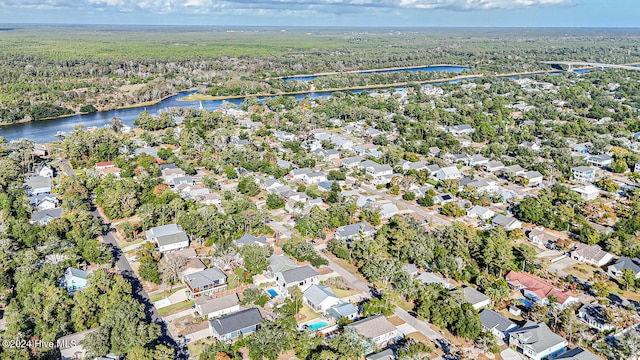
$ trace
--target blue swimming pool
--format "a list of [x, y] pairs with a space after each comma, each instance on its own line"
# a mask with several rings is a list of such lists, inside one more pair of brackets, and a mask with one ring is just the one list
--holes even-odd
[[273, 289], [268, 289], [267, 292], [270, 296], [275, 297], [277, 297], [279, 294]]
[[324, 321], [320, 321], [313, 324], [307, 325], [307, 327], [311, 330], [318, 330], [327, 326], [328, 326], [328, 323]]
[[526, 299], [522, 298], [519, 298], [518, 300], [523, 303], [526, 307], [531, 308], [532, 308], [534, 304], [530, 301]]

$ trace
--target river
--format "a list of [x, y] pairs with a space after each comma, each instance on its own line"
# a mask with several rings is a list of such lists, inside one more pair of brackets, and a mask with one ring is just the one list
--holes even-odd
[[[0, 126], [0, 135], [9, 141], [24, 138], [32, 140], [38, 143], [45, 143], [57, 140], [56, 133], [60, 131], [70, 133], [78, 125], [83, 125], [85, 129], [89, 127], [100, 127], [109, 125], [114, 117], [120, 118], [124, 124], [131, 126], [140, 113], [146, 109], [151, 115], [156, 115], [162, 110], [169, 107], [199, 107], [201, 103], [204, 109], [215, 110], [220, 108], [224, 102], [229, 102], [240, 106], [244, 99], [213, 100], [197, 101], [185, 101], [181, 99], [196, 92], [195, 90], [178, 94], [165, 99], [155, 105], [107, 111], [50, 120], [36, 121]], [[301, 100], [308, 96], [312, 98], [328, 97], [335, 91], [325, 92], [316, 92], [293, 95], [297, 100]], [[527, 76], [544, 73], [540, 72], [535, 74], [521, 75], [505, 75], [500, 77], [517, 78], [523, 76]], [[436, 85], [446, 82], [455, 83], [462, 81], [462, 79], [456, 79], [431, 84]], [[574, 73], [583, 73], [596, 69], [575, 69]], [[559, 74], [563, 71], [552, 71], [548, 74]], [[349, 90], [355, 94], [365, 90]], [[477, 78], [468, 78], [467, 81], [472, 81]], [[397, 68], [389, 71], [397, 71]], [[264, 97], [258, 97], [262, 101]], [[402, 86], [396, 89], [401, 90]], [[373, 88], [368, 91], [375, 91]]]

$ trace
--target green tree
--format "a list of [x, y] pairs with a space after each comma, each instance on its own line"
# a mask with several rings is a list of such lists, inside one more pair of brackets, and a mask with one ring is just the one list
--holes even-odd
[[254, 276], [261, 273], [267, 268], [268, 264], [268, 258], [271, 254], [271, 247], [264, 247], [257, 244], [251, 244], [249, 245], [244, 245], [239, 249], [239, 253], [243, 256], [245, 269]]
[[283, 208], [285, 204], [285, 202], [283, 198], [276, 194], [272, 193], [267, 196], [266, 204], [268, 209], [273, 210], [271, 209], [276, 209]]
[[631, 269], [627, 268], [622, 270], [622, 280], [626, 287], [626, 290], [629, 291], [629, 288], [635, 288], [636, 277], [634, 271]]
[[237, 189], [241, 194], [245, 194], [249, 196], [254, 196], [260, 192], [260, 188], [252, 176], [244, 176], [239, 180]]

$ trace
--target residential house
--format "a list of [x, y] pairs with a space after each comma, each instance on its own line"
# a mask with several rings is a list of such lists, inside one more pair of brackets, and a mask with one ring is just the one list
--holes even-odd
[[435, 173], [439, 171], [442, 168], [438, 165], [434, 164], [430, 165], [428, 165], [426, 166], [426, 170], [429, 172], [430, 176], [435, 177]]
[[442, 168], [437, 171], [436, 171], [434, 175], [436, 179], [441, 180], [448, 180], [459, 179], [463, 177], [456, 166], [452, 166], [448, 167]]
[[193, 299], [203, 295], [209, 295], [227, 289], [227, 276], [219, 268], [209, 268], [204, 270], [183, 276], [182, 281], [186, 287], [190, 299]]
[[539, 152], [541, 149], [540, 145], [534, 142], [527, 141], [520, 144], [519, 146], [524, 147], [536, 152]]
[[499, 188], [497, 182], [491, 179], [485, 179], [487, 178], [469, 182], [464, 185], [465, 189], [468, 191], [471, 189], [475, 189], [475, 192], [479, 194], [486, 193], [492, 193], [497, 192]]
[[[188, 258], [186, 263], [182, 266], [180, 270], [182, 276], [186, 276], [203, 270], [207, 269], [207, 265], [206, 267], [203, 262], [198, 258]], [[176, 253], [167, 253], [167, 255], [171, 255]]]
[[355, 156], [343, 159], [340, 166], [348, 169], [351, 169], [357, 166], [365, 159], [364, 156]]
[[64, 271], [64, 275], [60, 282], [60, 286], [66, 288], [68, 292], [72, 294], [88, 286], [88, 277], [90, 272], [70, 267]]
[[554, 357], [554, 360], [602, 360], [602, 358], [585, 349], [581, 347], [577, 347], [566, 351]]
[[613, 255], [601, 249], [600, 245], [591, 245], [580, 243], [576, 247], [571, 253], [571, 257], [576, 260], [581, 262], [585, 262], [593, 265], [599, 267], [601, 267], [607, 264], [613, 260]]
[[31, 176], [25, 180], [24, 184], [26, 189], [27, 194], [31, 196], [36, 196], [40, 194], [50, 193], [52, 189], [52, 180], [50, 177], [36, 176]]
[[169, 182], [170, 187], [175, 188], [176, 188], [183, 184], [190, 185], [195, 185], [195, 182], [192, 177], [187, 175], [188, 176], [177, 176], [172, 178]]
[[416, 198], [421, 198], [426, 196], [427, 195], [428, 195], [429, 190], [431, 190], [435, 188], [434, 186], [430, 184], [426, 184], [425, 186], [419, 187], [416, 186], [412, 191]]
[[586, 166], [575, 167], [571, 168], [572, 176], [573, 176], [573, 180], [579, 183], [586, 184], [592, 183], [596, 181], [598, 175], [597, 168]]
[[588, 154], [590, 150], [591, 144], [589, 143], [581, 143], [583, 144], [578, 144], [574, 145], [572, 150], [577, 153], [580, 154]]
[[53, 208], [55, 209], [50, 209], [39, 211], [32, 213], [30, 223], [33, 224], [46, 225], [52, 220], [60, 218], [62, 216], [63, 208]]
[[547, 359], [565, 351], [568, 344], [566, 340], [560, 336], [554, 333], [543, 322], [537, 323], [528, 321], [523, 327], [509, 333], [509, 345], [516, 348], [517, 352], [530, 359], [539, 360]]
[[277, 166], [282, 169], [289, 170], [293, 168], [294, 166], [292, 162], [285, 160], [280, 159], [276, 160], [276, 166]]
[[332, 316], [337, 322], [341, 318], [347, 318], [353, 320], [358, 317], [358, 311], [356, 307], [350, 303], [344, 302], [336, 305], [332, 307], [327, 310], [327, 315]]
[[289, 141], [293, 141], [297, 139], [297, 136], [291, 133], [284, 131], [275, 131], [273, 134], [275, 138], [282, 142]]
[[290, 269], [275, 273], [275, 278], [281, 294], [288, 296], [288, 289], [294, 286], [298, 286], [302, 292], [306, 291], [311, 285], [319, 284], [318, 272], [309, 265], [306, 265]]
[[317, 312], [324, 313], [330, 308], [342, 302], [333, 291], [331, 288], [324, 286], [313, 284], [308, 289], [303, 292], [303, 299], [313, 310]]
[[243, 236], [236, 240], [234, 240], [234, 244], [238, 247], [241, 247], [245, 245], [253, 244], [257, 244], [261, 246], [265, 246], [267, 244], [265, 236], [256, 237], [250, 234], [247, 233], [243, 235]]
[[34, 172], [37, 176], [44, 177], [53, 178], [55, 175], [55, 170], [49, 165], [45, 162], [43, 161], [35, 168]]
[[463, 287], [462, 292], [465, 298], [473, 307], [476, 310], [489, 306], [491, 302], [490, 298], [485, 295], [477, 290], [470, 287]]
[[449, 202], [453, 202], [455, 200], [453, 196], [449, 193], [444, 193], [446, 194], [440, 194], [433, 197], [433, 200], [434, 204], [439, 205], [443, 205]]
[[31, 196], [29, 200], [31, 205], [38, 211], [49, 210], [55, 209], [59, 205], [59, 201], [56, 196], [56, 195], [48, 193], [43, 193], [33, 196]]
[[470, 156], [465, 153], [460, 153], [458, 154], [453, 154], [448, 157], [453, 163], [458, 163], [462, 164], [462, 163], [466, 164]]
[[514, 322], [492, 310], [488, 309], [483, 309], [479, 314], [480, 320], [485, 331], [489, 331], [497, 338], [504, 340], [508, 338], [510, 332], [516, 330], [518, 327]]
[[523, 168], [519, 165], [511, 165], [513, 166], [508, 166], [503, 168], [502, 171], [503, 175], [509, 177], [515, 177], [524, 175], [527, 171], [527, 170]]
[[189, 238], [179, 225], [175, 224], [166, 225], [154, 227], [146, 231], [145, 233], [147, 241], [156, 243], [160, 252], [164, 253], [170, 251], [186, 248], [189, 246]]
[[556, 242], [558, 237], [545, 231], [543, 227], [539, 226], [534, 228], [528, 233], [528, 237], [534, 244], [546, 247], [548, 244], [552, 244]]
[[475, 166], [481, 166], [487, 164], [489, 161], [489, 159], [480, 154], [477, 154], [470, 157], [466, 160], [468, 166], [474, 167]]
[[56, 347], [60, 353], [60, 360], [77, 360], [88, 359], [88, 350], [84, 348], [83, 344], [85, 339], [87, 335], [99, 329], [96, 327], [91, 329], [81, 332], [74, 333], [66, 336], [61, 337], [56, 340]]
[[386, 350], [376, 353], [367, 355], [364, 360], [396, 360], [397, 358], [395, 354], [393, 349], [386, 349]]
[[384, 183], [383, 177], [389, 176], [393, 174], [393, 169], [390, 165], [386, 164], [374, 164], [365, 168], [366, 173], [374, 178], [374, 183], [377, 185]]
[[446, 131], [452, 134], [457, 136], [462, 135], [469, 135], [475, 132], [474, 128], [471, 125], [467, 124], [463, 124], [459, 125], [451, 126], [446, 127]]
[[636, 258], [620, 257], [615, 263], [609, 266], [607, 270], [609, 275], [616, 278], [622, 278], [623, 274], [623, 270], [628, 269], [632, 270], [636, 277], [636, 279], [640, 278], [640, 259]]
[[636, 173], [640, 173], [640, 161], [639, 161], [635, 163], [634, 168], [634, 172]]
[[310, 168], [300, 168], [298, 169], [294, 169], [289, 172], [286, 177], [291, 180], [304, 180], [305, 176], [313, 172]]
[[522, 223], [518, 220], [513, 217], [506, 216], [501, 214], [497, 214], [492, 220], [492, 224], [504, 227], [507, 231], [511, 231], [513, 230], [522, 228]]
[[357, 321], [345, 326], [347, 327], [355, 329], [357, 333], [373, 342], [376, 346], [381, 347], [387, 344], [394, 342], [401, 337], [401, 334], [396, 327], [392, 324], [382, 315], [377, 315]]
[[532, 300], [542, 305], [545, 305], [549, 303], [548, 297], [552, 296], [558, 301], [558, 305], [562, 308], [564, 308], [578, 301], [578, 300], [571, 291], [564, 290], [553, 285], [542, 279], [530, 274], [522, 272], [510, 271], [506, 276], [507, 283], [513, 287], [522, 291], [523, 295], [527, 298]]
[[104, 162], [97, 162], [95, 165], [95, 170], [100, 171], [110, 168], [111, 168], [115, 167], [115, 163], [112, 161], [108, 161]]
[[588, 201], [597, 199], [600, 195], [601, 190], [597, 187], [591, 184], [586, 184], [588, 185], [584, 185], [573, 187], [572, 190], [579, 194], [583, 200]]
[[284, 271], [293, 269], [297, 267], [297, 264], [286, 255], [276, 255], [274, 254], [269, 257], [269, 264], [267, 267], [267, 272], [272, 275], [279, 273]]
[[471, 208], [467, 210], [467, 217], [472, 218], [477, 218], [481, 220], [488, 220], [495, 216], [495, 212], [488, 208], [478, 205], [476, 205]]
[[404, 171], [411, 171], [409, 170], [419, 171], [426, 170], [427, 166], [426, 162], [422, 161], [417, 161], [419, 162], [407, 162], [402, 165], [403, 172]]
[[543, 176], [540, 172], [536, 171], [528, 171], [522, 175], [521, 176], [522, 178], [527, 180], [527, 186], [531, 186], [531, 187], [540, 185], [543, 181]]
[[430, 272], [425, 272], [420, 274], [417, 278], [421, 282], [426, 285], [433, 284], [438, 284], [442, 285], [445, 289], [450, 290], [454, 288], [455, 286], [445, 279], [434, 273]]
[[171, 181], [175, 178], [184, 177], [186, 176], [186, 172], [173, 164], [167, 164], [161, 171], [162, 177], [166, 184], [167, 183], [171, 183]]
[[236, 293], [230, 294], [214, 298], [203, 296], [199, 297], [194, 300], [196, 313], [197, 312], [201, 318], [211, 319], [228, 314], [234, 313], [240, 310], [239, 298]]
[[321, 171], [316, 171], [318, 172], [310, 172], [303, 176], [303, 180], [307, 185], [318, 184], [318, 183], [327, 181], [327, 178], [325, 173]]
[[502, 170], [505, 166], [504, 165], [501, 161], [489, 161], [483, 165], [484, 170], [491, 173]]
[[590, 165], [600, 168], [604, 168], [609, 167], [611, 166], [613, 162], [613, 158], [609, 155], [605, 154], [600, 154], [598, 155], [590, 156], [586, 158], [586, 162]]
[[361, 239], [371, 238], [376, 235], [376, 230], [370, 226], [365, 222], [358, 222], [358, 223], [342, 226], [337, 229], [335, 233], [335, 239], [346, 241], [348, 245], [349, 243], [356, 238]]
[[249, 308], [208, 321], [208, 324], [214, 338], [219, 341], [223, 342], [235, 340], [241, 335], [245, 336], [252, 333], [258, 329], [258, 327], [262, 320], [261, 312], [256, 308]]
[[608, 316], [606, 312], [606, 307], [597, 303], [593, 303], [589, 304], [585, 304], [581, 306], [577, 313], [578, 317], [579, 318], [590, 327], [594, 328], [601, 332], [610, 330], [614, 328], [614, 326]]
[[399, 213], [400, 211], [397, 206], [393, 203], [387, 203], [380, 206], [380, 217], [384, 219], [390, 218]]

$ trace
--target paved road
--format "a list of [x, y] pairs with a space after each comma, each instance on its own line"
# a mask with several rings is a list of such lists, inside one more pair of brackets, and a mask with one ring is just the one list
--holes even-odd
[[395, 204], [411, 210], [425, 217], [430, 220], [431, 224], [435, 225], [440, 224], [446, 226], [452, 225], [453, 223], [436, 215], [435, 213], [426, 211], [422, 208], [411, 203], [407, 201], [396, 198], [383, 192], [379, 191], [373, 187], [366, 185], [361, 185], [360, 188], [372, 194], [376, 195], [392, 202]]
[[108, 228], [106, 233], [102, 235], [103, 240], [106, 244], [110, 245], [116, 261], [116, 265], [123, 277], [131, 283], [132, 287], [132, 296], [145, 306], [145, 310], [147, 317], [147, 321], [158, 324], [161, 328], [162, 334], [159, 340], [177, 349], [178, 349], [177, 343], [175, 338], [151, 301], [148, 294], [144, 289], [139, 279], [131, 267], [121, 248], [118, 246], [117, 242], [111, 233], [110, 223], [95, 209], [91, 214], [97, 218], [102, 218]]

